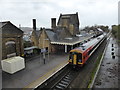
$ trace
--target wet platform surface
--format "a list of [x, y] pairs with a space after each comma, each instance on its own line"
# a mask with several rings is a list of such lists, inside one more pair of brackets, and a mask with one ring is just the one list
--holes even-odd
[[46, 79], [49, 75], [50, 74], [54, 72], [66, 64], [68, 60], [68, 54], [53, 54], [49, 55], [49, 59], [47, 55], [46, 56], [46, 63], [44, 64], [42, 56], [40, 56], [40, 55], [33, 59], [27, 60], [26, 63], [26, 68], [20, 71], [15, 73], [16, 74], [11, 74], [4, 72], [2, 72], [2, 88], [31, 88], [37, 86], [35, 85], [41, 82], [45, 80], [43, 79]]
[[[93, 87], [94, 88], [118, 88], [118, 45], [115, 39], [111, 37], [109, 43], [107, 47], [106, 52], [104, 57], [99, 71]], [[115, 56], [115, 58], [112, 58], [112, 56]]]

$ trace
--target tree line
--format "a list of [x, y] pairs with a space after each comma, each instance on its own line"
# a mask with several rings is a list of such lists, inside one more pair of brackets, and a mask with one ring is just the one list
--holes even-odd
[[120, 25], [112, 25], [112, 33], [115, 38], [116, 38], [119, 43], [120, 43]]
[[87, 26], [82, 30], [84, 30], [89, 33], [90, 30], [94, 30], [93, 31], [97, 30], [97, 28], [99, 28], [103, 30], [105, 32], [109, 32], [109, 26], [97, 25], [93, 25], [95, 26]]

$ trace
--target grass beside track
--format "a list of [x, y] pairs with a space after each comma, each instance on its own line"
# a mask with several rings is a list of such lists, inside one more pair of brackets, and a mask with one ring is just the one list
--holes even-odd
[[98, 58], [94, 68], [91, 73], [89, 82], [87, 88], [90, 88], [90, 86], [94, 78], [96, 72], [98, 68], [98, 66], [102, 57], [103, 53], [101, 53]]

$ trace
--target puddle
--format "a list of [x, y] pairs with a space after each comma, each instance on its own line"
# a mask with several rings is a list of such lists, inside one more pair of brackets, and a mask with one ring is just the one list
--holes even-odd
[[109, 79], [108, 80], [106, 77], [105, 82], [110, 82]]
[[101, 82], [99, 80], [98, 83], [97, 81], [95, 85], [100, 86], [101, 84]]
[[[106, 50], [106, 52], [101, 66], [103, 67], [100, 67], [100, 70], [98, 75], [96, 79], [94, 87], [104, 88], [102, 87], [108, 88], [112, 88], [116, 87], [117, 89], [118, 85], [118, 66], [119, 64], [120, 66], [120, 62], [118, 65], [118, 53], [116, 50], [118, 50], [115, 48], [118, 48], [117, 43], [116, 45], [114, 40], [113, 42], [113, 38], [111, 38]], [[102, 80], [102, 82], [100, 81], [97, 80]]]
[[107, 63], [105, 64], [112, 64], [109, 62]]

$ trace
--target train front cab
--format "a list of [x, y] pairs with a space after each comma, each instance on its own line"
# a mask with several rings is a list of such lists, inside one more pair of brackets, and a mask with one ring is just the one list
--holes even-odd
[[72, 68], [81, 67], [83, 66], [82, 56], [82, 53], [78, 52], [70, 52], [69, 57], [69, 65], [72, 65], [74, 67]]

